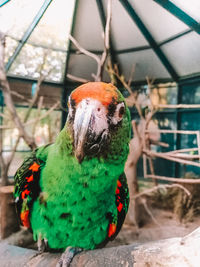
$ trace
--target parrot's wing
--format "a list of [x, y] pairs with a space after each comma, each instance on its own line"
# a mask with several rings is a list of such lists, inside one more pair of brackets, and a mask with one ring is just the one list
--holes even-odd
[[44, 162], [40, 160], [36, 157], [36, 151], [35, 151], [31, 153], [31, 154], [28, 158], [24, 160], [23, 164], [21, 166], [17, 171], [14, 177], [15, 185], [14, 191], [14, 195], [17, 211], [18, 217], [19, 215], [20, 222], [24, 227], [30, 228], [30, 213], [32, 205], [34, 201], [38, 196], [40, 192], [40, 189], [39, 182], [41, 166], [44, 165]]
[[126, 177], [124, 173], [123, 173], [119, 178], [117, 182], [116, 195], [116, 200], [117, 216], [117, 222], [111, 214], [111, 219], [108, 231], [108, 234], [109, 240], [113, 240], [117, 235], [121, 229], [122, 226], [125, 219], [126, 215], [128, 211], [129, 201], [129, 192]]
[[117, 229], [115, 235], [116, 236], [119, 232], [120, 231], [125, 219], [126, 215], [128, 211], [129, 203], [129, 193], [127, 181], [125, 174], [123, 173], [120, 177], [117, 182], [116, 199], [117, 208], [118, 212]]

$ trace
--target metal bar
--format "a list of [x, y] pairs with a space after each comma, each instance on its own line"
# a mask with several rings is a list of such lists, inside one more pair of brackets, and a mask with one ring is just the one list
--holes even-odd
[[[178, 109], [176, 109], [176, 122], [177, 134], [181, 129], [181, 119], [182, 115]], [[182, 88], [178, 83], [177, 87], [178, 85], [177, 100], [177, 104], [178, 106], [181, 102], [182, 104]], [[175, 142], [176, 150], [182, 149], [181, 148], [181, 136], [182, 135], [178, 134], [176, 136], [176, 144]], [[175, 176], [178, 177], [179, 177], [181, 171], [180, 164], [176, 163], [175, 164]]]
[[[0, 90], [0, 111], [3, 115], [4, 111], [4, 98], [2, 90]], [[4, 131], [0, 130], [0, 151], [2, 157], [3, 143], [3, 132]], [[1, 126], [3, 125], [3, 121], [4, 119], [1, 115], [0, 120], [0, 124]], [[2, 170], [0, 165], [0, 175], [1, 177]]]
[[[119, 54], [135, 52], [151, 49], [151, 46], [145, 45], [147, 46], [141, 46], [133, 47], [129, 48], [121, 49], [117, 51], [113, 49], [115, 52], [115, 54]], [[158, 44], [159, 48], [161, 46], [177, 39], [194, 31], [190, 29], [174, 35], [166, 39], [159, 43]], [[30, 42], [28, 43], [35, 47], [40, 47], [46, 49], [50, 49], [56, 51], [62, 52], [65, 53], [69, 51], [66, 49], [62, 49], [55, 47], [52, 46], [50, 47], [46, 45], [39, 45], [32, 42]], [[95, 54], [100, 55], [103, 53], [103, 50], [87, 50], [90, 52]], [[76, 49], [72, 49], [71, 48], [70, 53], [76, 54], [78, 50]], [[18, 42], [20, 40], [8, 34], [9, 37]]]
[[177, 39], [194, 31], [190, 29], [188, 30], [186, 30], [171, 37], [169, 37], [169, 38], [164, 40], [157, 45], [161, 46]]
[[139, 46], [137, 47], [131, 48], [123, 49], [116, 51], [117, 54], [121, 54], [135, 52], [147, 50], [152, 48], [149, 46]]
[[200, 160], [200, 131], [198, 131], [197, 136], [197, 144], [198, 148], [199, 162]]
[[8, 62], [5, 67], [6, 71], [8, 71], [19, 53], [28, 39], [35, 28], [43, 16], [48, 7], [53, 0], [45, 0], [44, 4], [42, 6], [37, 14], [28, 28], [24, 34], [18, 45], [13, 54], [10, 58]]
[[0, 7], [1, 7], [10, 1], [11, 0], [0, 0]]
[[[7, 76], [8, 80], [12, 82], [17, 82], [15, 81], [20, 82], [29, 83], [31, 84], [38, 81], [37, 79], [26, 77], [12, 75], [8, 74]], [[43, 84], [44, 85], [56, 87], [60, 87], [58, 88], [62, 87], [62, 83], [55, 82], [51, 81], [52, 82], [48, 81], [43, 81], [42, 85]]]
[[[70, 92], [68, 92], [66, 88], [67, 82], [67, 75], [69, 63], [71, 49], [72, 43], [69, 39], [68, 41], [68, 45], [66, 59], [65, 69], [64, 76], [63, 87], [61, 97], [61, 106], [64, 110], [62, 110], [61, 123], [61, 130], [64, 126], [66, 121], [67, 115], [67, 111], [64, 111], [67, 110], [67, 96], [68, 96]], [[73, 37], [73, 33], [75, 24], [76, 15], [78, 6], [78, 0], [75, 0], [73, 15], [72, 23], [71, 26], [70, 33]]]
[[131, 5], [127, 0], [119, 0], [132, 19], [136, 24], [145, 38], [148, 42], [160, 60], [173, 79], [174, 81], [178, 81], [179, 78], [177, 73], [159, 46], [156, 42], [153, 37], [144, 24], [135, 11]]
[[200, 83], [200, 72], [198, 73], [192, 74], [184, 76], [181, 77], [179, 81], [180, 86], [181, 85], [192, 84], [196, 83]]
[[199, 34], [200, 34], [200, 23], [199, 23], [186, 13], [174, 4], [168, 0], [152, 0], [157, 3], [163, 7], [168, 11], [175, 16], [184, 23]]
[[[158, 44], [159, 47], [170, 42], [175, 40], [179, 38], [192, 32], [194, 30], [188, 29], [190, 30], [186, 30], [182, 32], [172, 36], [166, 39], [159, 43]], [[118, 54], [128, 53], [141, 51], [149, 49], [151, 49], [151, 46], [147, 46], [148, 45], [144, 46], [140, 46], [133, 48], [122, 49], [115, 52]]]

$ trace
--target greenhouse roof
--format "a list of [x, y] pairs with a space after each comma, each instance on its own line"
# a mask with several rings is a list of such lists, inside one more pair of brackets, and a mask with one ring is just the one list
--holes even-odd
[[[106, 21], [106, 8], [107, 0], [34, 0], [0, 0], [0, 30], [6, 33], [6, 51], [5, 64], [8, 76], [13, 76], [36, 79], [40, 76], [41, 67], [46, 75], [46, 80], [62, 84], [69, 80], [66, 76], [67, 74], [93, 81], [91, 74], [96, 72], [97, 66], [96, 61], [86, 55], [79, 53], [77, 49], [68, 39], [69, 33], [77, 40], [82, 47], [100, 56], [104, 51], [103, 31]], [[134, 82], [145, 81], [145, 76], [162, 81], [178, 81], [184, 78], [194, 76], [200, 76], [200, 0], [112, 0], [111, 40], [110, 51], [112, 59], [118, 65], [121, 72], [128, 79], [134, 67]], [[103, 80], [109, 81], [108, 75], [105, 71]]]

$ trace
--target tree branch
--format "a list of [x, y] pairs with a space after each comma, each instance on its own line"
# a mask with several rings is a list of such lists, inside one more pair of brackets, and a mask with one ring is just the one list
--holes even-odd
[[0, 85], [4, 95], [4, 100], [10, 114], [15, 124], [18, 129], [20, 134], [24, 139], [28, 145], [31, 149], [35, 149], [36, 147], [36, 143], [35, 145], [34, 139], [27, 134], [19, 117], [17, 113], [12, 99], [10, 87], [8, 81], [6, 77], [6, 73], [4, 67], [4, 55], [5, 41], [5, 37], [1, 32], [0, 35]]

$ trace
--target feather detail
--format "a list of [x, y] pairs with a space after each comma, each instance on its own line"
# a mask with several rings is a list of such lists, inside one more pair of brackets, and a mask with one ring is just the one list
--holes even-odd
[[38, 160], [36, 157], [36, 152], [32, 152], [30, 155], [23, 163], [16, 173], [14, 178], [15, 182], [14, 196], [17, 209], [17, 211], [21, 224], [26, 227], [29, 228], [31, 227], [30, 222], [30, 216], [33, 203], [36, 199], [38, 196], [40, 192], [39, 182], [40, 174], [40, 168], [43, 163], [43, 162]]
[[117, 229], [116, 224], [112, 223], [113, 224], [109, 224], [108, 235], [109, 239], [111, 237], [115, 234], [116, 230]]
[[21, 212], [20, 217], [22, 223], [24, 227], [30, 228], [29, 212], [29, 211], [30, 210], [26, 210], [26, 211]]

